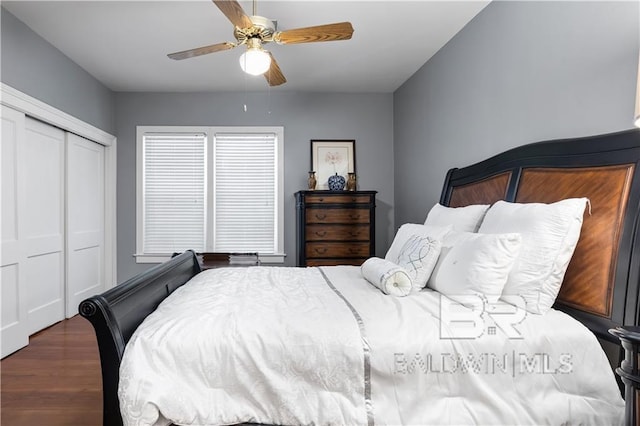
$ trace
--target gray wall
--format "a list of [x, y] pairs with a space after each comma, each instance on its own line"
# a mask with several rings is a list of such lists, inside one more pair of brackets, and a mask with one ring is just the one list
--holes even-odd
[[607, 133], [632, 128], [640, 33], [639, 2], [512, 2], [494, 1], [403, 85], [394, 93], [395, 224], [423, 221], [429, 208], [438, 201], [445, 174], [449, 168], [467, 165], [513, 147], [542, 140]]
[[43, 102], [59, 109], [114, 136], [115, 129], [113, 105], [114, 105], [113, 93], [92, 76], [3, 8], [0, 8], [0, 48], [1, 56], [0, 81]]
[[[378, 255], [384, 255], [393, 235], [393, 157], [392, 94], [330, 94], [282, 92], [268, 93], [133, 93], [116, 93], [116, 115], [118, 143], [118, 181], [117, 185], [118, 203], [118, 278], [120, 282], [149, 267], [149, 265], [135, 263], [136, 177], [136, 125], [209, 125], [232, 126], [237, 125], [284, 126], [285, 200], [285, 251], [287, 255], [287, 265], [295, 265], [295, 215], [294, 192], [305, 188], [310, 164], [310, 139], [356, 139], [356, 165], [360, 189], [377, 190], [376, 250]], [[246, 102], [247, 112], [242, 111]]]

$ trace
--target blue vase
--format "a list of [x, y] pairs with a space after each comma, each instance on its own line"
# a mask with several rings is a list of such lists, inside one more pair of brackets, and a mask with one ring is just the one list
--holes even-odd
[[328, 180], [328, 186], [330, 190], [336, 191], [340, 191], [344, 190], [345, 185], [346, 181], [344, 177], [339, 175], [337, 173], [334, 175], [329, 177]]

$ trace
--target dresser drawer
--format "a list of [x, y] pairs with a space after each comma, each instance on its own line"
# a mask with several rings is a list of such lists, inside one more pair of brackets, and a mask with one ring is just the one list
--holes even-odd
[[367, 224], [363, 224], [359, 225], [307, 225], [305, 231], [306, 241], [328, 241], [332, 240], [347, 241], [369, 241], [370, 237], [370, 226]]
[[338, 203], [342, 204], [347, 203], [371, 203], [371, 197], [367, 195], [355, 195], [346, 194], [342, 195], [306, 195], [306, 203], [311, 204], [327, 204]]
[[368, 257], [370, 252], [370, 242], [350, 242], [346, 243], [338, 242], [334, 243], [330, 242], [309, 242], [305, 244], [307, 258], [332, 258], [355, 257]]
[[362, 223], [366, 224], [370, 222], [370, 211], [367, 209], [324, 209], [308, 208], [305, 213], [306, 223]]

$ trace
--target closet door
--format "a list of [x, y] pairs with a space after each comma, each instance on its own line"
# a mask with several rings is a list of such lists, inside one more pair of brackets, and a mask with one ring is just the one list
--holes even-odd
[[29, 335], [65, 318], [64, 258], [65, 236], [65, 180], [65, 132], [52, 126], [27, 117], [22, 173], [25, 183], [25, 210], [20, 215], [23, 225], [26, 250], [25, 268]]
[[22, 225], [19, 211], [23, 210], [19, 205], [20, 199], [17, 195], [23, 193], [24, 189], [20, 188], [21, 180], [18, 176], [19, 169], [18, 165], [22, 155], [21, 147], [19, 141], [24, 140], [25, 115], [21, 113], [3, 106], [1, 112], [1, 186], [0, 283], [1, 291], [0, 298], [0, 313], [1, 357], [4, 357], [28, 344], [28, 324], [25, 286], [25, 267], [20, 262], [24, 252], [21, 242]]
[[86, 298], [102, 292], [104, 288], [104, 205], [105, 193], [104, 170], [104, 147], [96, 143], [73, 134], [67, 133], [67, 305], [66, 316], [70, 317], [78, 313], [78, 304]]

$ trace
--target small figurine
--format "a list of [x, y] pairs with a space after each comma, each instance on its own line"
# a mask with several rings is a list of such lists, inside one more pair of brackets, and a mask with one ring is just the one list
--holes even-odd
[[346, 186], [347, 191], [356, 191], [357, 187], [357, 180], [355, 172], [349, 172], [347, 181]]
[[316, 188], [317, 182], [315, 174], [317, 172], [313, 171], [309, 171], [308, 184], [308, 189], [311, 190], [315, 190]]

